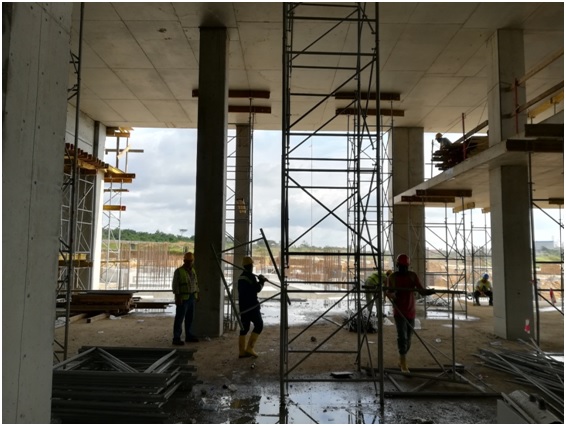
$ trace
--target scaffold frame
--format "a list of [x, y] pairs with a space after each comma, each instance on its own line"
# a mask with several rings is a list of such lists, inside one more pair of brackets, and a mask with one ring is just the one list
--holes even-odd
[[[290, 335], [288, 318], [293, 306], [281, 302], [280, 389], [282, 397], [289, 392], [289, 383], [325, 381], [329, 379], [309, 375], [306, 371], [299, 372], [307, 359], [331, 352], [322, 346], [355, 320], [358, 347], [339, 352], [346, 357], [354, 357], [360, 372], [362, 350], [368, 345], [361, 319], [367, 304], [361, 300], [364, 269], [375, 270], [381, 274], [383, 269], [381, 222], [382, 211], [381, 138], [379, 111], [379, 94], [378, 69], [378, 7], [360, 3], [313, 4], [285, 3], [283, 7], [283, 100], [281, 240], [281, 278], [282, 298], [294, 299], [315, 294], [332, 294], [333, 299], [324, 312], [295, 334]], [[293, 85], [294, 73], [341, 72], [331, 93], [302, 87], [299, 92]], [[313, 131], [302, 126], [301, 121], [318, 110], [325, 101], [332, 98], [344, 100], [332, 118]], [[343, 267], [341, 280], [334, 276], [312, 274], [303, 280], [296, 268], [301, 262], [313, 265], [317, 262], [325, 263], [327, 259], [337, 259]], [[303, 347], [301, 341], [306, 330], [326, 320], [335, 325], [329, 335], [314, 347]], [[332, 222], [344, 240], [342, 247], [318, 247], [324, 223]], [[352, 36], [340, 52], [332, 49], [326, 40], [335, 32]], [[328, 314], [353, 303], [354, 308], [342, 324], [328, 318]], [[299, 41], [300, 27], [314, 22], [325, 23], [320, 33], [306, 32], [310, 36]], [[301, 223], [298, 217], [302, 202], [310, 203], [310, 223]], [[373, 382], [377, 393], [377, 382], [375, 376], [348, 380]], [[348, 92], [348, 96], [340, 97], [341, 92]], [[380, 291], [378, 304], [381, 309]]]

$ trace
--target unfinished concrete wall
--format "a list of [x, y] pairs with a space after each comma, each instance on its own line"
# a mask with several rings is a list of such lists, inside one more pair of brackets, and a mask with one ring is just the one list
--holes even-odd
[[53, 340], [60, 220], [60, 213], [68, 81], [69, 46], [72, 3], [3, 3], [3, 37], [9, 36], [9, 42], [4, 44], [3, 85], [3, 218], [3, 263], [2, 280], [3, 354], [2, 358], [3, 378], [2, 406], [3, 423], [50, 423], [53, 355]]

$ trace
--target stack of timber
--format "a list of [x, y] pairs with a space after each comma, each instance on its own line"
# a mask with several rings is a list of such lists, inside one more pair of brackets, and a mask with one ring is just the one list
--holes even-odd
[[[71, 299], [70, 308], [71, 313], [106, 313], [116, 315], [126, 314], [135, 307], [133, 296], [134, 291], [125, 291], [117, 290], [115, 291], [89, 291], [73, 294]], [[64, 304], [58, 304], [58, 307], [64, 307]]]
[[81, 347], [78, 355], [54, 366], [53, 371], [52, 414], [54, 420], [66, 423], [167, 423], [168, 414], [163, 410], [163, 406], [177, 390], [190, 391], [195, 383], [201, 383], [196, 378], [196, 367], [191, 364], [195, 350], [174, 350], [165, 348], [111, 347]]
[[488, 148], [488, 141], [487, 137], [476, 137], [474, 136], [467, 139], [463, 142], [456, 142], [449, 146], [435, 151], [432, 156], [432, 161], [435, 165], [436, 168], [443, 171], [453, 167], [468, 158], [478, 154]]

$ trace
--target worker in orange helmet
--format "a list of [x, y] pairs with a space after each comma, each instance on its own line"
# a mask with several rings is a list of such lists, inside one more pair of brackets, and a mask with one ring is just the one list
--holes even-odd
[[[258, 298], [258, 293], [263, 289], [264, 283], [268, 280], [262, 275], [256, 276], [253, 272], [254, 261], [250, 256], [245, 256], [242, 261], [243, 271], [238, 281], [239, 308], [242, 327], [239, 337], [239, 358], [250, 357], [258, 357], [257, 353], [254, 349], [257, 340], [263, 329], [263, 321], [260, 309], [260, 304]], [[246, 347], [246, 337], [252, 323], [254, 327]]]
[[409, 373], [406, 357], [411, 345], [411, 339], [414, 328], [416, 313], [415, 297], [414, 292], [416, 291], [423, 295], [429, 294], [433, 294], [435, 290], [426, 290], [422, 285], [417, 274], [409, 270], [410, 258], [405, 254], [399, 254], [396, 260], [396, 271], [391, 274], [388, 278], [386, 296], [391, 300], [394, 310], [394, 316], [397, 332], [397, 345], [400, 358], [399, 365], [403, 373]]

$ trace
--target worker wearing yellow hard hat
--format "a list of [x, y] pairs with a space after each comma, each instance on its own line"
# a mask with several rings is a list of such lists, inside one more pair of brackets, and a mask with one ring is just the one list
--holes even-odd
[[[250, 357], [259, 357], [254, 348], [259, 336], [263, 329], [263, 321], [258, 298], [258, 294], [263, 288], [266, 278], [262, 275], [256, 276], [253, 272], [254, 263], [252, 257], [246, 255], [242, 261], [243, 271], [238, 281], [239, 308], [242, 326], [239, 337], [239, 358]], [[253, 329], [246, 346], [246, 337], [251, 327], [253, 323]]]

